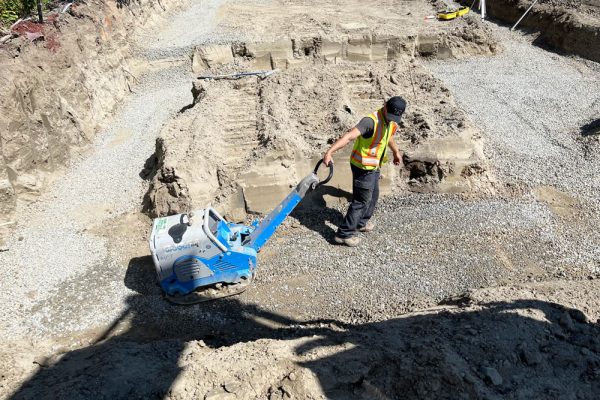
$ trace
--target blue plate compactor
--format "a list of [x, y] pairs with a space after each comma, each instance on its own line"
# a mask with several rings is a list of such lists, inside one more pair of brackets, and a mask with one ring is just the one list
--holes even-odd
[[316, 173], [322, 163], [320, 159], [312, 173], [306, 176], [276, 208], [259, 223], [255, 221], [249, 226], [228, 222], [212, 208], [155, 219], [149, 243], [160, 285], [168, 300], [180, 304], [191, 304], [241, 293], [247, 288], [256, 274], [257, 254], [275, 232], [277, 228], [294, 209], [309, 191], [328, 182], [333, 177], [333, 164], [329, 164], [329, 176], [321, 182]]

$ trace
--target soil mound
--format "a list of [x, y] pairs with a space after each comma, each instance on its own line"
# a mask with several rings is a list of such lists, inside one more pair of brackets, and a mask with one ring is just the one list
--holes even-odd
[[[491, 190], [478, 134], [464, 113], [457, 108], [448, 90], [416, 61], [403, 58], [397, 61], [366, 64], [349, 62], [310, 64], [278, 72], [263, 80], [255, 77], [237, 81], [220, 80], [196, 82], [194, 89], [196, 99], [194, 105], [165, 127], [157, 143], [157, 166], [146, 199], [146, 208], [151, 216], [165, 215], [203, 207], [214, 198], [222, 211], [235, 219], [247, 212], [267, 212], [289, 193], [289, 188], [310, 171], [312, 166], [335, 139], [369, 113], [380, 108], [386, 98], [396, 95], [404, 95], [409, 103], [397, 140], [405, 152], [405, 168], [398, 171], [389, 166], [385, 168], [384, 188], [401, 186], [412, 190], [486, 194]], [[338, 167], [333, 185], [348, 190], [347, 154], [342, 154], [337, 161]]]

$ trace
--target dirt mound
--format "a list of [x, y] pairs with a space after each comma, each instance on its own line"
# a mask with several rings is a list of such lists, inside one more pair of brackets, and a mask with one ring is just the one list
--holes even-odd
[[[264, 80], [249, 78], [236, 81], [204, 81], [194, 83], [194, 102], [174, 121], [165, 128], [157, 143], [155, 165], [145, 169], [151, 181], [144, 203], [144, 210], [151, 216], [171, 214], [212, 204], [235, 220], [243, 219], [246, 213], [265, 213], [289, 193], [289, 188], [310, 171], [329, 143], [365, 115], [381, 107], [385, 98], [397, 94], [405, 95], [411, 103], [400, 138], [410, 149], [405, 158], [408, 170], [400, 172], [386, 168], [383, 184], [383, 192], [397, 184], [419, 191], [470, 192], [488, 192], [487, 178], [477, 134], [440, 85], [414, 60], [419, 57], [458, 58], [476, 55], [491, 55], [501, 50], [490, 31], [472, 14], [446, 24], [423, 19], [433, 11], [429, 3], [410, 2], [388, 14], [360, 2], [353, 1], [344, 8], [349, 14], [340, 20], [337, 7], [326, 3], [313, 8], [302, 2], [288, 2], [285, 19], [280, 14], [278, 4], [245, 2], [224, 4], [220, 11], [219, 29], [222, 38], [196, 47], [191, 65], [195, 73], [205, 76], [246, 71], [279, 70], [276, 74]], [[347, 185], [349, 172], [338, 168], [333, 186]], [[347, 165], [347, 154], [340, 154], [339, 165]], [[233, 39], [224, 43], [226, 36]]]
[[[306, 175], [328, 146], [342, 133], [356, 124], [360, 118], [381, 107], [385, 99], [398, 94], [405, 96], [409, 103], [397, 140], [405, 152], [405, 169], [399, 172], [388, 166], [385, 170], [384, 188], [399, 186], [421, 191], [488, 193], [490, 189], [484, 160], [477, 133], [463, 112], [457, 108], [448, 90], [416, 61], [406, 57], [396, 61], [365, 64], [342, 61], [332, 64], [319, 62], [280, 71], [263, 80], [253, 77], [235, 81], [221, 80], [196, 82], [194, 90], [196, 97], [195, 103], [164, 129], [157, 143], [157, 166], [146, 200], [146, 209], [152, 217], [203, 207], [214, 199], [223, 212], [239, 218], [246, 212], [265, 212], [277, 204], [287, 193], [290, 187]], [[348, 189], [347, 154], [338, 157], [336, 176], [332, 186]], [[223, 72], [232, 66], [223, 65], [216, 72]], [[238, 62], [235, 67], [244, 67]]]
[[571, 12], [581, 13], [596, 17], [600, 17], [600, 0], [540, 0], [539, 3], [542, 4], [547, 4], [551, 6], [556, 8], [560, 7]]

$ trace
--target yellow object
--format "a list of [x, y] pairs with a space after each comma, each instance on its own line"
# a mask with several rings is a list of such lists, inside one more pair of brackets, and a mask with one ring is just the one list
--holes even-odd
[[454, 19], [458, 16], [458, 12], [456, 11], [444, 10], [446, 11], [439, 11], [437, 15], [438, 19], [445, 20], [450, 20]]
[[[374, 112], [368, 116], [374, 121], [373, 133], [372, 137], [366, 139], [360, 136], [355, 140], [350, 162], [357, 167], [366, 170], [374, 170], [380, 166], [380, 160], [382, 157], [390, 139], [394, 134], [397, 128], [397, 124], [393, 123], [386, 124], [383, 115], [383, 108]], [[383, 157], [381, 164], [387, 162], [387, 157]]]
[[466, 14], [470, 11], [470, 8], [465, 6], [461, 6], [457, 12], [457, 16], [462, 16]]

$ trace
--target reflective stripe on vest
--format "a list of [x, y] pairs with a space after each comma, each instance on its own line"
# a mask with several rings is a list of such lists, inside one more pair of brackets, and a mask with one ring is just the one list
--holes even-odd
[[378, 168], [380, 164], [380, 160], [391, 137], [394, 133], [396, 129], [396, 124], [385, 125], [383, 115], [383, 108], [367, 116], [374, 121], [374, 131], [371, 138], [366, 139], [360, 136], [355, 140], [354, 147], [351, 156], [350, 162], [354, 165], [362, 169], [371, 170]]

